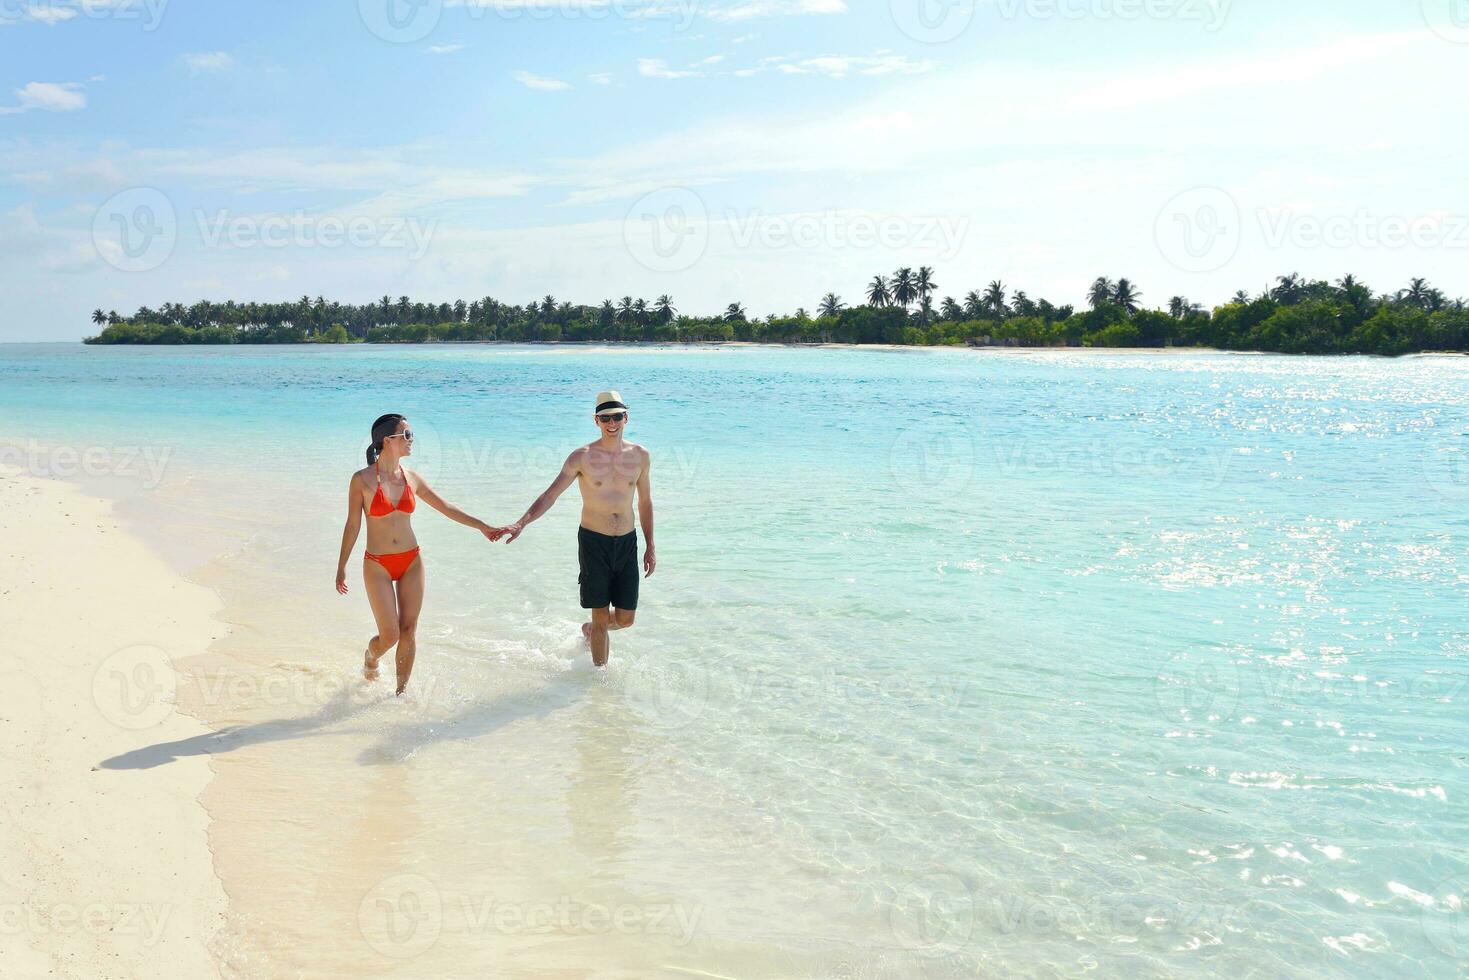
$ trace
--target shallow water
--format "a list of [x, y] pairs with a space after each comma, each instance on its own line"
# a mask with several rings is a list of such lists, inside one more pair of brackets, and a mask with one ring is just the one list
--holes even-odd
[[[114, 764], [154, 766], [183, 751], [214, 755], [212, 844], [236, 913], [218, 948], [235, 975], [904, 977], [1243, 974], [1455, 977], [1469, 965], [1469, 749], [1463, 709], [1468, 692], [1469, 358], [1323, 359], [1210, 354], [635, 348], [100, 349], [53, 345], [0, 347], [0, 406], [13, 420], [6, 461], [83, 479], [119, 497], [124, 514], [224, 599], [233, 637], [179, 667], [179, 701], [225, 733]], [[494, 545], [424, 509], [416, 519], [430, 582], [411, 697], [400, 703], [353, 677], [371, 622], [353, 566], [346, 600], [330, 587], [347, 484], [378, 413], [403, 411], [419, 437], [411, 463], [447, 497], [493, 523], [517, 518], [572, 447], [593, 437], [589, 399], [616, 386], [634, 407], [629, 437], [652, 449], [660, 564], [632, 632], [614, 635], [612, 669], [593, 672], [577, 631], [574, 492], [512, 546]]]

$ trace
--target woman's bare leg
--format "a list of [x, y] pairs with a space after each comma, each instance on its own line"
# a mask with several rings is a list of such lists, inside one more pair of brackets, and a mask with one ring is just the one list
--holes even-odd
[[364, 586], [377, 626], [378, 633], [370, 639], [364, 654], [363, 669], [365, 680], [376, 680], [378, 676], [378, 662], [385, 653], [399, 642], [399, 617], [398, 600], [395, 594], [391, 577], [385, 569], [375, 561], [364, 560], [363, 567]]
[[401, 695], [406, 687], [413, 668], [416, 652], [416, 629], [424, 598], [426, 578], [421, 558], [417, 558], [397, 584], [398, 630], [398, 641], [396, 657], [397, 677], [397, 694]]

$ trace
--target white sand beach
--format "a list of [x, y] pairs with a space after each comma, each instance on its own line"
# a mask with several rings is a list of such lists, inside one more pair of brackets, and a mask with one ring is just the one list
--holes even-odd
[[110, 505], [64, 483], [0, 472], [6, 506], [0, 510], [0, 620], [7, 625], [8, 654], [0, 660], [0, 682], [6, 690], [0, 720], [7, 748], [0, 760], [5, 786], [0, 834], [0, 959], [5, 977], [218, 977], [210, 947], [224, 920], [226, 899], [208, 847], [206, 813], [198, 798], [211, 777], [207, 756], [199, 755], [155, 768], [103, 769], [98, 764], [119, 754], [205, 733], [203, 726], [172, 708], [173, 662], [200, 653], [225, 630], [212, 616], [219, 604], [211, 591], [184, 581], [141, 542], [118, 527]]

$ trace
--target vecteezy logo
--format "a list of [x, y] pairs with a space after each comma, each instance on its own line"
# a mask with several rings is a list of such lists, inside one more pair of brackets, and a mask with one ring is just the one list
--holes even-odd
[[895, 24], [905, 35], [918, 42], [935, 44], [953, 41], [966, 31], [974, 19], [977, 0], [889, 0], [890, 11]]
[[1430, 487], [1443, 496], [1459, 500], [1469, 500], [1469, 452], [1456, 448], [1426, 452], [1423, 458], [1423, 473], [1425, 480]]
[[1433, 32], [1446, 40], [1456, 43], [1469, 43], [1469, 0], [1421, 0], [1421, 7], [1425, 21]]
[[1240, 247], [1242, 236], [1241, 214], [1237, 203], [1230, 193], [1218, 188], [1200, 187], [1181, 193], [1168, 202], [1159, 213], [1155, 225], [1155, 239], [1162, 256], [1181, 271], [1199, 273], [1218, 271], [1234, 259]]
[[1240, 675], [1238, 667], [1225, 651], [1194, 652], [1175, 655], [1155, 679], [1155, 698], [1170, 721], [1199, 721], [1209, 716], [1229, 718], [1234, 715], [1240, 696]]
[[890, 472], [897, 487], [903, 492], [914, 495], [948, 497], [965, 490], [972, 479], [975, 465], [973, 436], [965, 431], [959, 419], [933, 419], [903, 428], [898, 432], [889, 454]]
[[409, 959], [422, 954], [435, 944], [442, 928], [443, 919], [442, 898], [438, 889], [429, 879], [417, 874], [402, 874], [383, 879], [365, 894], [359, 905], [358, 916], [359, 930], [371, 948], [382, 955], [397, 959]]
[[1444, 881], [1435, 889], [1430, 902], [1425, 903], [1421, 912], [1423, 927], [1428, 939], [1439, 951], [1456, 960], [1469, 960], [1469, 876], [1459, 876]]
[[171, 255], [177, 242], [177, 222], [175, 209], [168, 196], [153, 188], [130, 188], [115, 195], [98, 208], [94, 216], [92, 234], [94, 246], [99, 256], [111, 266], [125, 272], [144, 272], [159, 268]]
[[702, 714], [711, 699], [711, 679], [709, 665], [703, 661], [661, 661], [650, 658], [644, 658], [629, 665], [623, 675], [623, 685], [629, 702], [643, 705], [652, 725], [669, 729], [680, 728], [692, 722]]
[[624, 221], [624, 242], [629, 252], [636, 261], [651, 271], [665, 273], [684, 271], [696, 264], [703, 255], [708, 245], [709, 225], [707, 208], [699, 195], [687, 188], [665, 188], [650, 193], [639, 199], [628, 212]]
[[944, 945], [959, 945], [967, 941], [973, 933], [976, 915], [975, 895], [969, 886], [956, 875], [948, 872], [934, 872], [916, 878], [906, 884], [895, 897], [888, 909], [889, 926], [898, 945], [909, 950], [922, 950]]
[[141, 644], [119, 649], [104, 659], [94, 673], [92, 691], [94, 703], [105, 718], [119, 727], [130, 730], [140, 730], [155, 726], [167, 718], [174, 710], [177, 687], [177, 678], [170, 659], [164, 651], [154, 646]]
[[391, 43], [414, 43], [428, 36], [436, 27], [442, 14], [443, 0], [358, 0], [359, 15], [363, 23], [372, 34]]

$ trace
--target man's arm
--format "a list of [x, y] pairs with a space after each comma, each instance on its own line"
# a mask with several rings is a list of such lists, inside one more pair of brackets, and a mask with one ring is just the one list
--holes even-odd
[[513, 542], [528, 524], [538, 519], [548, 511], [556, 501], [575, 481], [581, 469], [582, 450], [576, 450], [568, 457], [558, 475], [548, 488], [536, 499], [520, 520], [504, 528], [506, 543]]
[[636, 486], [638, 499], [639, 518], [646, 544], [644, 558], [645, 578], [652, 575], [656, 567], [656, 561], [654, 543], [654, 512], [650, 479], [651, 455], [647, 454]]

